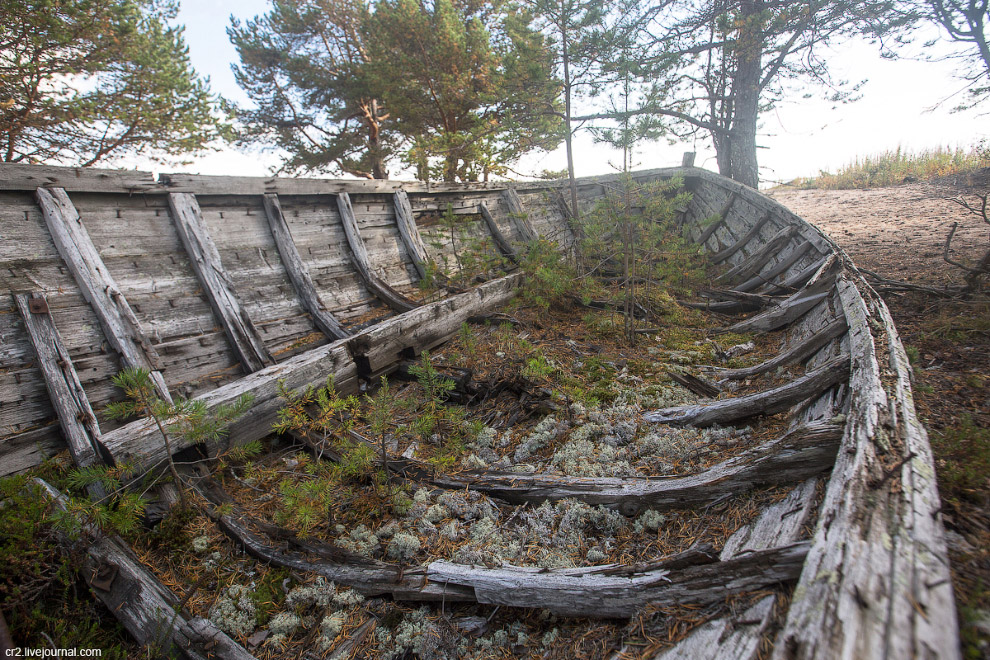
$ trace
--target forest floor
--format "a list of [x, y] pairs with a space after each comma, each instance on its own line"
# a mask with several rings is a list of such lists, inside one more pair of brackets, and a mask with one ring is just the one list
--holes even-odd
[[[923, 293], [883, 293], [915, 370], [914, 390], [917, 407], [930, 435], [936, 459], [966, 657], [990, 658], [990, 294], [986, 287], [979, 296], [950, 300]], [[829, 190], [778, 188], [768, 194], [831, 236], [859, 266], [888, 279], [936, 287], [963, 283], [963, 272], [943, 259], [944, 242], [954, 222], [959, 222], [951, 257], [970, 264], [988, 250], [988, 225], [948, 197], [974, 199], [973, 193], [990, 191], [990, 170], [974, 177], [863, 190]]]

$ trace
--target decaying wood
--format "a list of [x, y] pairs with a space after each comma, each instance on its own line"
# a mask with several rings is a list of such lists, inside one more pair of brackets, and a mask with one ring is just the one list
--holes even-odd
[[704, 246], [714, 233], [725, 223], [732, 206], [737, 196], [736, 192], [732, 191], [729, 195], [727, 201], [719, 212], [717, 218], [706, 227], [700, 236], [697, 241], [698, 244]]
[[195, 196], [187, 193], [171, 193], [168, 197], [169, 208], [177, 231], [189, 257], [190, 262], [209, 300], [211, 307], [223, 326], [234, 352], [246, 371], [255, 372], [275, 362], [265, 346], [257, 330], [237, 296], [232, 281], [225, 271], [217, 248], [210, 235]]
[[501, 195], [503, 202], [508, 210], [518, 229], [518, 230], [524, 241], [529, 242], [538, 240], [539, 236], [533, 227], [529, 219], [529, 214], [525, 212], [520, 197], [514, 188], [507, 188]]
[[408, 195], [405, 190], [397, 190], [393, 195], [393, 203], [397, 228], [408, 253], [421, 279], [428, 278], [428, 267], [430, 260], [414, 217]]
[[744, 247], [758, 235], [762, 229], [772, 218], [772, 212], [766, 211], [759, 221], [752, 226], [741, 238], [730, 246], [722, 250], [711, 255], [709, 258], [715, 264], [721, 263], [735, 254]]
[[335, 339], [340, 339], [350, 335], [321, 302], [308, 268], [301, 258], [283, 214], [277, 194], [264, 194], [263, 203], [276, 245], [283, 264], [303, 307], [311, 316], [315, 325], [325, 334]]
[[930, 446], [911, 403], [909, 365], [884, 303], [843, 274], [838, 281], [839, 294], [849, 326], [849, 342], [854, 367], [850, 382], [851, 399], [843, 441], [822, 504], [807, 563], [793, 597], [785, 624], [775, 644], [773, 657], [782, 660], [817, 658], [958, 658], [957, 625]]
[[717, 280], [721, 282], [731, 282], [739, 280], [747, 280], [757, 274], [790, 239], [798, 230], [796, 225], [788, 225], [772, 237], [757, 251], [718, 277]]
[[478, 210], [490, 232], [496, 245], [501, 253], [515, 263], [518, 263], [518, 256], [515, 250], [500, 229], [491, 213], [485, 204], [478, 204]]
[[60, 188], [70, 192], [88, 192], [132, 194], [156, 190], [159, 186], [151, 172], [132, 170], [118, 170], [9, 163], [3, 163], [0, 175], [0, 190], [34, 191], [38, 188]]
[[795, 483], [817, 475], [832, 463], [841, 435], [841, 427], [824, 422], [809, 422], [791, 430], [781, 437], [757, 446], [697, 474], [683, 477], [574, 477], [559, 475], [484, 472], [436, 477], [428, 483], [447, 488], [471, 489], [512, 503], [552, 501], [568, 498], [577, 499], [593, 505], [602, 505], [616, 508], [625, 515], [632, 516], [646, 509], [665, 510], [703, 505], [744, 492], [759, 485]]
[[827, 279], [816, 286], [811, 286], [799, 291], [770, 309], [725, 328], [722, 332], [746, 333], [753, 332], [765, 333], [773, 331], [791, 324], [833, 294], [834, 283], [831, 279]]
[[[55, 409], [72, 458], [77, 466], [84, 467], [101, 464], [106, 451], [101, 442], [102, 436], [99, 425], [66, 347], [48, 311], [47, 301], [43, 293], [30, 294], [16, 294], [15, 299], [37, 357], [52, 404]], [[93, 500], [100, 500], [107, 494], [100, 484], [94, 483], [87, 489]]]
[[675, 646], [653, 656], [653, 660], [681, 660], [688, 658], [695, 660], [753, 660], [759, 656], [764, 636], [771, 624], [775, 600], [775, 596], [767, 596], [759, 600], [756, 604], [735, 616], [720, 617], [704, 624]]
[[148, 369], [159, 397], [168, 402], [172, 401], [167, 385], [159, 370], [160, 357], [143, 332], [136, 316], [108, 270], [75, 208], [63, 188], [38, 188], [35, 195], [53, 240], [63, 260], [98, 318], [108, 340], [120, 356], [125, 366]]
[[349, 246], [353, 265], [370, 291], [383, 302], [397, 312], [404, 312], [417, 308], [416, 304], [394, 289], [388, 284], [376, 273], [372, 269], [367, 249], [360, 235], [357, 223], [349, 196], [346, 192], [341, 192], [336, 195], [338, 212]]
[[[197, 659], [211, 657], [233, 660], [249, 660], [254, 657], [207, 619], [191, 617], [179, 610], [180, 600], [148, 570], [120, 540], [104, 535], [90, 525], [84, 528], [84, 554], [79, 571], [92, 592], [120, 622], [137, 643], [147, 649], [153, 656], [182, 657]], [[35, 479], [46, 494], [59, 508], [65, 509], [65, 497], [44, 481]]]
[[693, 426], [704, 427], [719, 424], [729, 424], [742, 419], [759, 415], [769, 415], [784, 411], [794, 404], [815, 396], [834, 385], [849, 380], [850, 360], [848, 354], [832, 359], [819, 368], [781, 386], [753, 394], [702, 404], [672, 407], [644, 414], [644, 420], [682, 426]]
[[810, 357], [831, 341], [845, 334], [847, 326], [844, 316], [839, 316], [824, 327], [805, 339], [795, 344], [771, 359], [750, 367], [724, 370], [718, 373], [721, 380], [740, 380], [753, 377], [761, 374], [773, 371], [782, 366], [801, 361]]
[[688, 307], [727, 314], [761, 310], [769, 305], [775, 305], [779, 303], [779, 299], [764, 295], [740, 292], [732, 290], [716, 289], [705, 289], [698, 292], [702, 296], [717, 300], [719, 302], [700, 302], [678, 301], [683, 305]]
[[808, 252], [814, 248], [813, 244], [809, 241], [805, 240], [793, 249], [775, 265], [767, 271], [755, 274], [751, 278], [740, 284], [734, 286], [734, 290], [741, 292], [748, 292], [765, 285], [769, 285], [775, 278], [790, 270], [795, 263]]
[[[519, 282], [519, 275], [511, 275], [485, 284], [463, 294], [423, 306], [391, 318], [352, 336], [297, 355], [197, 397], [210, 409], [235, 402], [243, 393], [253, 395], [250, 410], [230, 426], [229, 441], [238, 444], [267, 436], [283, 402], [278, 397], [278, 382], [282, 380], [288, 389], [297, 390], [310, 386], [320, 386], [332, 375], [336, 389], [344, 393], [357, 391], [359, 373], [374, 376], [393, 367], [418, 349], [431, 348], [454, 335], [466, 319], [504, 305], [514, 294]], [[103, 441], [114, 460], [132, 465], [138, 474], [164, 462], [166, 455], [158, 430], [152, 420], [142, 419], [104, 434]], [[183, 438], [173, 438], [173, 449], [177, 452], [189, 446]], [[224, 447], [208, 442], [207, 450], [212, 453]]]
[[782, 500], [764, 509], [756, 521], [737, 530], [726, 542], [720, 554], [720, 559], [724, 561], [744, 554], [748, 552], [787, 545], [798, 541], [812, 514], [818, 478], [810, 478], [795, 488]]
[[670, 378], [692, 392], [702, 397], [713, 398], [717, 397], [722, 391], [715, 385], [689, 373], [669, 369], [665, 372]]
[[779, 283], [766, 283], [762, 288], [763, 292], [770, 294], [777, 293], [793, 293], [803, 287], [819, 273], [823, 267], [830, 263], [831, 256], [825, 256], [801, 270], [788, 277]]
[[[808, 543], [799, 543], [790, 546], [752, 553], [730, 561], [696, 564], [680, 568], [668, 568], [665, 560], [644, 566], [609, 566], [554, 570], [508, 566], [487, 568], [437, 561], [426, 567], [429, 581], [451, 587], [471, 588], [478, 603], [515, 607], [542, 608], [560, 616], [607, 618], [627, 618], [648, 604], [661, 607], [686, 604], [705, 605], [721, 601], [734, 594], [764, 588], [794, 580], [800, 573]], [[675, 565], [682, 559], [676, 556], [668, 562]]]

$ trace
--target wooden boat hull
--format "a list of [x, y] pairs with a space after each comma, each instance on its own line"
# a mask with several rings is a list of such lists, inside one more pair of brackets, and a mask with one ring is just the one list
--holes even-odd
[[[508, 275], [425, 306], [412, 299], [426, 262], [451, 256], [429, 238], [445, 210], [468, 217], [467, 232], [492, 238], [509, 259], [515, 246], [538, 235], [568, 246], [574, 239], [561, 202], [561, 182], [459, 186], [360, 181], [332, 181], [163, 175], [157, 180], [144, 173], [0, 165], [0, 275], [4, 291], [0, 383], [0, 475], [23, 471], [69, 444], [79, 463], [110, 459], [142, 468], [165, 458], [147, 420], [118, 425], [98, 413], [115, 395], [109, 378], [124, 366], [144, 366], [154, 373], [161, 393], [201, 398], [213, 406], [252, 392], [256, 405], [231, 431], [239, 442], [264, 436], [275, 416], [277, 379], [294, 388], [323, 382], [330, 373], [345, 391], [392, 368], [398, 361], [445, 341], [471, 316], [497, 309], [512, 297], [519, 276]], [[838, 428], [835, 458], [810, 543], [785, 552], [788, 509], [769, 510], [725, 562], [767, 551], [781, 567], [798, 558], [799, 577], [772, 654], [780, 658], [958, 657], [957, 626], [931, 451], [911, 399], [910, 368], [887, 309], [839, 247], [821, 232], [760, 193], [702, 169], [678, 168], [634, 173], [637, 181], [681, 177], [694, 197], [679, 219], [687, 235], [705, 246], [711, 260], [728, 264], [725, 287], [736, 293], [731, 305], [758, 304], [765, 294], [786, 294], [785, 300], [734, 325], [739, 331], [786, 331], [785, 352], [812, 371], [841, 359], [840, 377], [790, 407], [793, 427], [827, 424]], [[771, 614], [762, 602], [751, 611], [712, 622], [662, 657], [711, 657], [757, 648]], [[436, 562], [425, 569], [430, 580], [463, 588], [479, 601], [505, 604], [497, 594], [527, 586], [555, 598], [554, 585], [540, 586], [533, 574], [488, 573]], [[619, 180], [616, 176], [581, 179], [580, 198], [589, 205]], [[800, 485], [787, 501], [793, 510], [810, 510], [813, 479]], [[621, 508], [643, 495], [635, 491], [600, 500]], [[563, 483], [541, 483], [532, 497], [550, 497]], [[743, 579], [726, 563], [725, 580]]]

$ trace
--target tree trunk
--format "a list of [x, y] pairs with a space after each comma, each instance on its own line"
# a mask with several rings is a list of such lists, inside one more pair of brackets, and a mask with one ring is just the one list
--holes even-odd
[[569, 66], [568, 20], [569, 16], [564, 1], [561, 1], [561, 50], [564, 80], [565, 120], [565, 139], [571, 202], [571, 214], [575, 224], [580, 218], [578, 206], [572, 142], [573, 138], [572, 126], [571, 99], [572, 93]]

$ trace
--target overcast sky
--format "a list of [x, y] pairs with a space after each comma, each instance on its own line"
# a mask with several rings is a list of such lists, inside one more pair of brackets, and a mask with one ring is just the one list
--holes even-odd
[[[785, 181], [800, 176], [813, 176], [821, 170], [832, 171], [858, 157], [901, 147], [914, 151], [942, 146], [967, 148], [990, 135], [990, 116], [980, 117], [977, 112], [951, 113], [952, 101], [930, 110], [962, 87], [953, 76], [953, 63], [881, 59], [875, 46], [858, 43], [844, 46], [828, 58], [835, 78], [851, 80], [869, 79], [858, 102], [837, 106], [822, 100], [826, 94], [822, 90], [810, 87], [811, 98], [787, 102], [762, 117], [763, 127], [759, 155], [762, 181]], [[229, 66], [238, 57], [225, 32], [231, 13], [244, 20], [266, 12], [268, 0], [240, 0], [235, 4], [213, 0], [183, 0], [177, 22], [183, 23], [193, 65], [202, 74], [209, 76], [214, 91], [240, 103], [248, 100], [234, 80]], [[230, 148], [174, 169], [203, 174], [267, 175], [279, 159], [272, 154], [242, 153]], [[670, 146], [665, 143], [645, 145], [636, 152], [637, 168], [659, 167], [679, 164], [684, 150], [698, 151], [697, 165], [717, 170], [708, 139], [700, 134], [695, 142]], [[621, 164], [621, 155], [612, 154], [585, 138], [578, 138], [576, 166], [578, 176], [614, 172], [608, 161]], [[517, 168], [524, 172], [563, 169], [566, 165], [562, 148], [556, 152], [526, 158]], [[162, 170], [161, 166], [142, 166], [146, 169]]]

